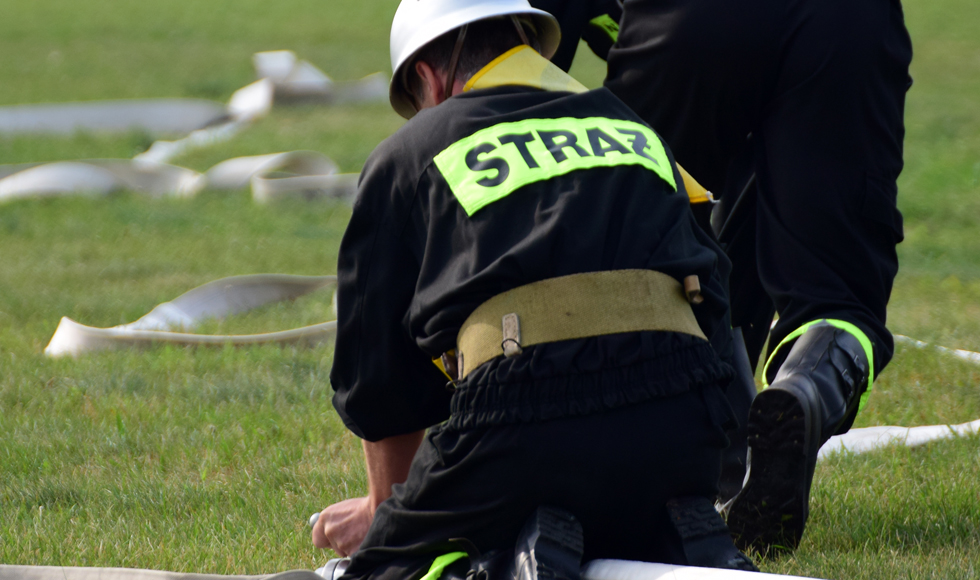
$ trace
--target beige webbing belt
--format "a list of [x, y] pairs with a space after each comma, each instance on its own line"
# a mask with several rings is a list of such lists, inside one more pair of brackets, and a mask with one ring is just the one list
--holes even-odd
[[462, 326], [457, 339], [457, 353], [460, 379], [490, 359], [503, 355], [512, 356], [520, 353], [522, 347], [551, 342], [611, 334], [642, 331], [668, 331], [684, 333], [706, 339], [696, 320], [681, 283], [666, 274], [649, 270], [616, 270], [572, 275], [543, 280], [516, 288], [493, 297], [482, 304], [469, 316]]

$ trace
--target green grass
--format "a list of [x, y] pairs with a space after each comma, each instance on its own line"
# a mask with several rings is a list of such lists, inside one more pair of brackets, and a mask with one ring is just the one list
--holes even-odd
[[330, 412], [328, 393], [324, 390], [330, 359], [324, 350], [263, 348], [240, 351], [229, 349], [193, 351], [164, 347], [147, 353], [121, 352], [75, 361], [58, 361], [33, 376], [20, 376], [16, 389], [4, 383], [0, 396], [5, 416], [0, 422], [5, 442], [0, 456], [5, 476], [0, 488], [4, 505], [0, 521], [0, 562], [11, 563], [99, 565], [253, 573], [314, 566], [322, 560], [309, 543], [305, 519], [322, 503], [346, 494], [346, 481], [359, 481], [363, 476], [358, 450]]
[[980, 476], [979, 438], [969, 437], [950, 442], [934, 443], [921, 448], [892, 448], [864, 456], [836, 456], [824, 462], [819, 468], [811, 503], [811, 518], [806, 540], [793, 557], [776, 562], [768, 571], [801, 575], [816, 574], [830, 578], [866, 578], [911, 579], [926, 578], [971, 579], [980, 576], [980, 504], [977, 500], [977, 481]]
[[[311, 512], [344, 496], [363, 479], [358, 445], [338, 421], [329, 403], [330, 346], [313, 349], [285, 347], [191, 349], [168, 347], [104, 353], [77, 359], [44, 359], [40, 354], [62, 314], [101, 327], [134, 320], [156, 305], [204, 282], [228, 275], [265, 272], [320, 274], [334, 271], [339, 238], [351, 210], [342, 204], [285, 203], [270, 207], [256, 206], [245, 193], [214, 194], [193, 199], [148, 201], [136, 195], [11, 203], [0, 209], [0, 229], [4, 254], [0, 301], [0, 439], [0, 562], [128, 566], [178, 570], [261, 572], [314, 565], [322, 559], [310, 545], [304, 522]], [[329, 290], [201, 327], [202, 332], [257, 332], [278, 330], [332, 319]]]
[[[206, 192], [191, 200], [150, 200], [132, 193], [98, 198], [27, 200], [0, 205], [0, 563], [120, 566], [218, 573], [258, 573], [319, 566], [329, 556], [311, 547], [305, 520], [315, 509], [365, 491], [359, 442], [343, 428], [330, 404], [331, 347], [182, 348], [162, 347], [49, 360], [40, 354], [63, 315], [97, 327], [133, 321], [161, 302], [221, 276], [266, 272], [316, 275], [334, 273], [338, 244], [351, 209], [338, 203], [285, 202], [258, 207], [245, 192]], [[341, 81], [388, 69], [387, 30], [396, 0], [141, 2], [74, 0], [0, 1], [0, 105], [112, 98], [197, 97], [223, 101], [252, 79], [252, 52], [289, 48]], [[909, 0], [905, 10], [916, 51], [907, 110], [906, 169], [900, 181], [900, 205], [906, 217], [906, 236], [889, 315], [893, 331], [937, 344], [980, 351], [980, 95], [980, 5], [973, 0]], [[807, 537], [796, 554], [763, 564], [766, 571], [838, 578], [974, 578], [980, 575], [980, 456], [975, 437], [910, 449], [891, 449], [859, 457], [836, 456], [818, 466]], [[301, 149], [321, 151], [347, 171], [358, 171], [372, 148], [403, 123], [384, 103], [363, 105], [281, 108], [228, 142], [174, 160], [199, 171], [232, 156]], [[857, 426], [957, 423], [980, 418], [980, 368], [930, 350], [900, 345]], [[122, 135], [81, 133], [66, 137], [0, 137], [0, 163], [133, 156], [157, 137], [136, 132]], [[332, 319], [329, 290], [297, 300], [203, 325], [201, 332], [264, 332]], [[602, 62], [583, 54], [572, 72], [591, 87], [602, 83]]]

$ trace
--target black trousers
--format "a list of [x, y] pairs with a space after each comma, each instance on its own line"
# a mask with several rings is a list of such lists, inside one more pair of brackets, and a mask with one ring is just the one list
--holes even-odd
[[734, 265], [731, 278], [732, 324], [743, 328], [753, 366], [762, 349], [775, 311], [780, 317], [770, 336], [770, 352], [786, 335], [808, 321], [824, 318], [846, 319], [865, 331], [874, 344], [876, 375], [892, 357], [893, 340], [885, 325], [887, 304], [898, 267], [895, 245], [902, 240], [902, 218], [896, 206], [896, 180], [902, 168], [903, 118], [911, 49], [899, 0], [626, 0], [619, 39], [609, 54], [607, 85], [666, 139], [679, 163], [729, 205], [753, 172], [757, 177], [744, 207], [722, 241]]
[[682, 548], [665, 511], [665, 501], [678, 496], [702, 496], [715, 499], [721, 452], [727, 443], [720, 425], [729, 417], [721, 388], [710, 386], [697, 391], [622, 407], [595, 414], [458, 431], [437, 427], [430, 430], [414, 460], [406, 484], [393, 486], [393, 495], [379, 507], [367, 537], [348, 568], [346, 577], [394, 580], [414, 580], [426, 573], [435, 557], [453, 551], [469, 551], [469, 545], [484, 554], [494, 549], [512, 549], [522, 526], [537, 506], [546, 504], [562, 508], [577, 516], [584, 528], [585, 559], [616, 558], [685, 564]]

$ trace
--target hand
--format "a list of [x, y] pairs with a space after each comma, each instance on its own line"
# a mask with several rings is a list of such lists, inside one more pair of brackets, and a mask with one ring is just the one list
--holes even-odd
[[373, 519], [374, 513], [373, 505], [368, 497], [361, 497], [348, 499], [332, 505], [322, 511], [312, 530], [312, 540], [314, 545], [319, 548], [330, 548], [342, 557], [347, 557], [358, 549], [367, 533]]

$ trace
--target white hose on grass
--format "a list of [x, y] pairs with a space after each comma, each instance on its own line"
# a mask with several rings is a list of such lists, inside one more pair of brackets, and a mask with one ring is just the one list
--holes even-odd
[[267, 114], [275, 101], [282, 103], [297, 102], [313, 102], [331, 104], [388, 100], [387, 79], [382, 73], [375, 73], [357, 81], [336, 82], [309, 62], [299, 59], [290, 51], [270, 51], [253, 54], [253, 63], [259, 80], [236, 91], [227, 105], [197, 98], [127, 99], [80, 102], [28, 104], [0, 107], [0, 135], [35, 134], [69, 134], [81, 130], [99, 132], [116, 132], [140, 129], [153, 133], [181, 134], [236, 122], [250, 122]]
[[[275, 574], [249, 576], [184, 573], [122, 568], [95, 568], [77, 567], [0, 565], [0, 580], [325, 580], [312, 571], [294, 571]], [[805, 577], [651, 563], [619, 560], [594, 560], [583, 566], [582, 580], [741, 580], [800, 579]]]
[[970, 351], [961, 349], [952, 349], [941, 346], [934, 346], [924, 342], [902, 335], [894, 335], [895, 341], [915, 346], [918, 348], [933, 348], [938, 351], [975, 364], [980, 364], [980, 353]]
[[252, 575], [226, 575], [187, 573], [125, 568], [76, 567], [66, 566], [33, 566], [0, 564], [0, 580], [323, 580], [308, 570], [296, 570], [274, 574]]
[[951, 438], [972, 436], [980, 432], [980, 419], [971, 422], [955, 425], [938, 425], [911, 427], [889, 426], [880, 426], [851, 429], [845, 434], [832, 437], [822, 446], [818, 453], [818, 460], [836, 453], [847, 453], [860, 454], [893, 445], [901, 445], [911, 447], [920, 446], [934, 441]]
[[632, 561], [604, 559], [589, 561], [584, 567], [582, 573], [583, 580], [747, 580], [784, 579], [800, 579], [805, 577], [733, 570], [726, 570]]
[[258, 119], [267, 115], [276, 102], [346, 103], [387, 100], [387, 78], [379, 72], [354, 82], [337, 83], [310, 63], [298, 59], [291, 51], [273, 51], [254, 54], [253, 60], [259, 80], [236, 91], [226, 105], [198, 99], [139, 99], [0, 107], [0, 135], [49, 133], [64, 134], [79, 130], [119, 131], [137, 128], [156, 133], [191, 133], [176, 141], [158, 140], [131, 161], [122, 159], [71, 161], [0, 166], [0, 203], [17, 199], [84, 194], [99, 195], [127, 189], [157, 196], [189, 197], [206, 188], [237, 189], [251, 183], [254, 200], [262, 202], [288, 195], [352, 198], [358, 175], [338, 173], [337, 167], [325, 156], [312, 152], [296, 152], [238, 158], [219, 164], [203, 176], [191, 170], [168, 165], [168, 161], [191, 150], [226, 141]]
[[[287, 50], [256, 53], [252, 58], [259, 80], [236, 91], [226, 106], [197, 99], [151, 99], [0, 107], [0, 134], [35, 133], [68, 133], [79, 129], [117, 131], [136, 127], [155, 132], [192, 132], [178, 141], [159, 141], [131, 160], [94, 160], [0, 166], [0, 203], [15, 199], [79, 194], [102, 195], [122, 190], [138, 191], [153, 196], [190, 197], [205, 189], [240, 189], [250, 184], [255, 201], [266, 202], [285, 196], [324, 197], [352, 200], [356, 192], [357, 174], [340, 174], [331, 160], [315, 152], [301, 151], [235, 158], [220, 163], [203, 173], [165, 163], [178, 155], [228, 139], [255, 120], [268, 114], [275, 102], [308, 102], [331, 103], [387, 99], [387, 81], [380, 73], [352, 83], [336, 83], [316, 67]], [[110, 328], [89, 327], [64, 317], [45, 351], [48, 356], [76, 355], [92, 351], [162, 342], [191, 345], [278, 342], [320, 343], [335, 332], [335, 322], [271, 333], [252, 335], [205, 336], [170, 330], [175, 325], [187, 330], [203, 317], [218, 318], [273, 301], [299, 296], [286, 288], [297, 289], [288, 276], [265, 275], [263, 284], [255, 282], [263, 276], [227, 278], [199, 287], [173, 301], [159, 305], [137, 322]], [[856, 429], [828, 441], [820, 450], [819, 458], [838, 452], [860, 453], [893, 444], [918, 445], [939, 439], [974, 434], [980, 429], [980, 420], [959, 425], [911, 427], [886, 426]], [[934, 346], [938, 351], [980, 364], [980, 353]], [[237, 297], [205, 307], [205, 298], [223, 295]], [[929, 344], [899, 335], [896, 340], [924, 348]]]
[[195, 288], [171, 301], [160, 304], [135, 322], [110, 328], [98, 328], [83, 325], [67, 317], [62, 318], [44, 353], [49, 357], [77, 356], [83, 353], [163, 343], [191, 346], [220, 345], [246, 345], [266, 343], [317, 345], [335, 335], [336, 320], [300, 328], [268, 333], [245, 335], [200, 335], [186, 332], [205, 319], [219, 319], [267, 304], [294, 299], [322, 288], [336, 284], [336, 276], [298, 276], [275, 274], [259, 274], [223, 278]]
[[119, 191], [134, 191], [154, 197], [189, 198], [204, 190], [235, 190], [250, 186], [254, 201], [264, 203], [287, 197], [300, 197], [305, 199], [330, 198], [352, 201], [355, 195], [359, 174], [340, 174], [335, 163], [321, 153], [310, 151], [294, 151], [234, 158], [219, 163], [202, 174], [190, 169], [152, 161], [120, 159], [69, 161], [30, 165], [0, 166], [0, 203], [17, 199], [80, 195], [105, 195]]
[[[272, 274], [262, 274], [224, 278], [193, 289], [173, 300], [159, 305], [135, 322], [110, 328], [97, 328], [84, 325], [64, 316], [44, 352], [49, 356], [76, 356], [88, 352], [164, 343], [194, 346], [226, 344], [241, 345], [264, 343], [294, 343], [314, 345], [322, 343], [336, 334], [336, 320], [296, 329], [253, 335], [202, 335], [179, 332], [192, 329], [202, 320], [210, 318], [218, 319], [267, 304], [296, 298], [337, 282], [335, 276], [308, 277]], [[973, 435], [980, 431], [980, 419], [972, 422], [955, 425], [941, 425], [912, 427], [884, 426], [851, 429], [848, 433], [833, 437], [820, 448], [818, 460], [836, 453], [863, 453], [893, 445], [918, 446], [937, 440]]]

